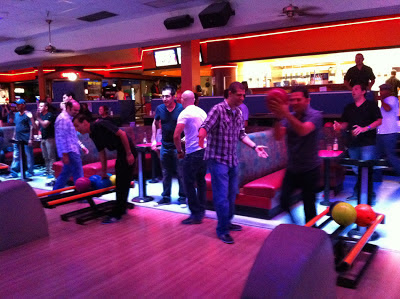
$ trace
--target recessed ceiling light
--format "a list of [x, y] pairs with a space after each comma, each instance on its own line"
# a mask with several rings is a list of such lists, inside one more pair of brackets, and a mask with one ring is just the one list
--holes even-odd
[[156, 72], [153, 71], [150, 73], [154, 74]]

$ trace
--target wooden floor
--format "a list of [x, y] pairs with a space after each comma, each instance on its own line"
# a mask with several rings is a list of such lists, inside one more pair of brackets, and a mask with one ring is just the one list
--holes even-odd
[[[46, 211], [49, 220], [50, 237], [17, 247], [0, 253], [0, 298], [173, 298], [239, 298], [251, 267], [260, 247], [270, 231], [265, 229], [245, 226], [244, 231], [232, 233], [236, 243], [232, 245], [224, 244], [215, 237], [215, 220], [206, 219], [202, 225], [184, 226], [179, 223], [187, 216], [179, 214], [141, 207], [135, 207], [119, 224], [103, 225], [96, 221], [83, 226], [78, 225], [73, 222], [62, 222], [58, 215], [83, 206], [82, 204], [71, 204]], [[400, 287], [398, 282], [400, 275], [400, 252], [380, 250], [357, 290], [337, 288], [338, 298], [400, 298]]]

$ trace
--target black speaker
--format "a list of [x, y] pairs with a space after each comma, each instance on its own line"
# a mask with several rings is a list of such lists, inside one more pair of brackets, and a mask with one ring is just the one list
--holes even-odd
[[219, 27], [226, 25], [231, 15], [235, 15], [235, 11], [231, 7], [230, 2], [220, 2], [218, 3], [214, 3], [210, 5], [201, 12], [200, 11], [199, 17], [202, 25], [204, 29], [208, 28]]
[[26, 55], [30, 54], [35, 50], [33, 46], [27, 45], [22, 46], [18, 47], [14, 50], [16, 54], [21, 55]]
[[169, 18], [164, 21], [164, 26], [165, 24], [166, 29], [176, 29], [188, 27], [194, 22], [194, 19], [189, 15], [184, 15], [180, 16], [174, 17]]

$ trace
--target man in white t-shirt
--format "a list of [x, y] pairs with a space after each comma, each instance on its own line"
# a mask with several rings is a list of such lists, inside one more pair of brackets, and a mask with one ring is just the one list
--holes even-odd
[[[206, 192], [206, 183], [205, 179], [206, 171], [206, 161], [203, 160], [205, 149], [199, 146], [198, 130], [208, 115], [200, 108], [194, 105], [195, 97], [193, 91], [187, 90], [182, 95], [183, 105], [184, 109], [180, 114], [177, 120], [177, 125], [174, 132], [174, 143], [176, 147], [179, 159], [183, 159], [183, 165], [184, 185], [189, 207], [191, 213], [190, 217], [182, 221], [182, 224], [200, 224], [205, 214]], [[185, 152], [182, 150], [181, 139], [182, 132], [185, 132]], [[197, 193], [196, 190], [196, 184], [197, 186]]]
[[399, 101], [397, 97], [391, 95], [392, 91], [392, 86], [389, 84], [382, 84], [380, 87], [381, 104], [382, 124], [378, 127], [377, 140], [377, 147], [378, 157], [385, 155], [388, 162], [394, 170], [397, 175], [400, 176], [400, 161], [396, 154], [396, 148], [398, 136], [399, 128], [398, 124], [399, 118]]

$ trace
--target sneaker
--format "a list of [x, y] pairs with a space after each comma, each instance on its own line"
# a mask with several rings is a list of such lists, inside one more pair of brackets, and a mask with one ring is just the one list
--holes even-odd
[[14, 173], [10, 173], [10, 175], [6, 178], [10, 178], [8, 179], [13, 178], [18, 178], [19, 177], [18, 174]]
[[181, 222], [181, 223], [186, 225], [197, 224], [201, 224], [202, 222], [202, 220], [196, 219], [192, 217], [188, 217], [190, 218], [185, 219], [182, 221]]
[[358, 195], [355, 193], [352, 194], [352, 195], [346, 198], [347, 201], [354, 200], [358, 200]]
[[121, 220], [115, 217], [107, 216], [103, 219], [102, 224], [110, 224], [115, 223], [120, 221]]
[[26, 175], [27, 178], [30, 178], [34, 176], [34, 173], [27, 172]]
[[178, 198], [178, 202], [180, 206], [180, 207], [185, 208], [187, 205], [186, 198], [184, 197], [180, 197]]
[[47, 174], [47, 179], [53, 179], [56, 177], [54, 175], [50, 174], [48, 176]]
[[229, 230], [232, 231], [242, 231], [242, 226], [235, 224], [230, 224], [229, 226]]
[[161, 205], [169, 205], [171, 203], [171, 199], [168, 197], [164, 197], [156, 204]]
[[54, 180], [51, 181], [46, 183], [45, 186], [50, 186], [48, 187], [53, 186], [54, 186], [56, 181]]
[[225, 235], [219, 235], [218, 238], [223, 242], [227, 244], [233, 244], [234, 242], [233, 238], [228, 234], [223, 234]]

